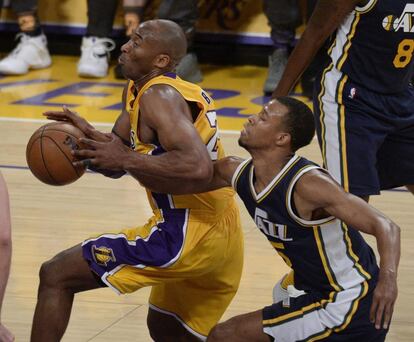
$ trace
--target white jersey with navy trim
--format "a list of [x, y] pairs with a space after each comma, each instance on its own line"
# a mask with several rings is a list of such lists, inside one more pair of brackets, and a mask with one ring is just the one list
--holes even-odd
[[321, 168], [308, 160], [304, 158], [294, 155], [286, 165], [264, 190], [257, 194], [254, 187], [255, 176], [253, 162], [249, 159], [242, 163], [236, 170], [232, 180], [233, 186], [244, 203], [249, 213], [254, 220], [257, 226], [284, 260], [294, 271], [294, 284], [297, 289], [308, 291], [316, 290], [321, 292], [342, 291], [356, 286], [370, 279], [376, 280], [378, 269], [373, 251], [363, 239], [359, 232], [332, 217], [313, 221], [305, 220], [299, 217], [294, 206], [293, 195], [296, 183], [303, 175], [312, 170]]

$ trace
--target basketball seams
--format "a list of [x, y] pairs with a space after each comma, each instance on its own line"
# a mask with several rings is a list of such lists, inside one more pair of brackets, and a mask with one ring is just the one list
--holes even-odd
[[40, 180], [51, 185], [63, 185], [68, 184], [80, 178], [86, 170], [81, 167], [76, 167], [72, 164], [75, 159], [71, 154], [71, 148], [77, 148], [79, 145], [79, 139], [84, 136], [82, 131], [68, 123], [60, 122], [46, 124], [33, 133], [27, 145], [26, 152], [27, 160], [29, 167], [34, 175]]
[[[79, 139], [80, 138], [64, 130], [52, 129], [45, 129], [46, 132], [61, 132], [66, 134], [70, 136], [78, 141]], [[54, 138], [48, 137], [53, 140], [56, 145], [59, 149], [65, 156], [70, 162], [75, 171], [76, 174], [80, 177], [81, 177], [83, 173], [79, 174], [79, 173], [76, 167], [73, 166], [72, 162], [67, 156], [61, 148], [53, 139]], [[44, 136], [47, 137], [47, 135]], [[45, 128], [47, 128], [46, 126]]]
[[[46, 135], [42, 138], [47, 138], [51, 140], [54, 144], [64, 156], [71, 166], [72, 168], [75, 172], [78, 177], [82, 176], [82, 174], [79, 174], [77, 170], [73, 165], [72, 161], [67, 155], [64, 151], [54, 139], [55, 138], [50, 137]], [[45, 165], [46, 167], [46, 162]]]
[[43, 127], [43, 128], [40, 135], [39, 140], [40, 138], [40, 153], [42, 160], [44, 166], [46, 171], [50, 178], [51, 179], [52, 179], [54, 183], [58, 184], [58, 183], [54, 177], [52, 175], [49, 170], [45, 161], [45, 159], [43, 153], [43, 134], [45, 130], [45, 127]]

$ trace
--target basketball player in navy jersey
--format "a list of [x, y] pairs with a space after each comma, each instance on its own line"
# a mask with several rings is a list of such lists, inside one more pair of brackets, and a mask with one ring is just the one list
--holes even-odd
[[[268, 103], [258, 116], [251, 116], [240, 135], [239, 144], [251, 154], [251, 159], [245, 160], [234, 157], [228, 157], [216, 162], [213, 180], [207, 189], [197, 189], [201, 191], [232, 185], [244, 203], [249, 213], [271, 244], [293, 270], [296, 295], [254, 312], [238, 316], [216, 326], [209, 335], [208, 341], [308, 341], [313, 340], [346, 341], [383, 341], [387, 332], [397, 294], [397, 270], [400, 254], [400, 238], [399, 227], [360, 198], [345, 192], [326, 171], [310, 161], [295, 154], [297, 149], [310, 143], [314, 134], [313, 114], [305, 104], [293, 98], [281, 97]], [[375, 236], [380, 256], [380, 269], [376, 263], [374, 254], [358, 230]]]
[[336, 180], [348, 191], [367, 200], [370, 195], [379, 194], [380, 190], [401, 186], [406, 186], [412, 193], [414, 189], [414, 88], [409, 82], [413, 74], [414, 30], [414, 0], [319, 0], [308, 25], [290, 58], [282, 78], [274, 92], [273, 97], [283, 96], [287, 95], [324, 42], [332, 34], [328, 56], [317, 78], [314, 89], [314, 105], [316, 128], [325, 166]]

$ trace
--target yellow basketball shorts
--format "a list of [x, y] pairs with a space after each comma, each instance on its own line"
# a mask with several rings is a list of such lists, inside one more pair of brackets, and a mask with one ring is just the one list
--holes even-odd
[[234, 296], [238, 288], [242, 271], [243, 259], [243, 238], [237, 205], [233, 202], [228, 209], [220, 216], [195, 210], [183, 209], [161, 210], [156, 212], [146, 225], [113, 233], [102, 234], [84, 241], [82, 245], [84, 258], [88, 261], [91, 268], [107, 285], [118, 293], [130, 293], [146, 286], [153, 286], [149, 301], [151, 308], [160, 312], [171, 315], [181, 322], [186, 329], [202, 339], [206, 337], [211, 329], [219, 320]]

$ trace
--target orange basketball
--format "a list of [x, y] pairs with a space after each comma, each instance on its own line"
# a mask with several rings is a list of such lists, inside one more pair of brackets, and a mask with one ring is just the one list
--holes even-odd
[[74, 149], [79, 149], [79, 144], [78, 139], [84, 136], [83, 132], [69, 123], [54, 122], [45, 125], [36, 130], [31, 137], [27, 145], [26, 152], [26, 157], [28, 165], [33, 174], [41, 181], [50, 185], [65, 185], [73, 182], [79, 178], [85, 173], [85, 166], [76, 167], [71, 163], [77, 159], [70, 153]]

